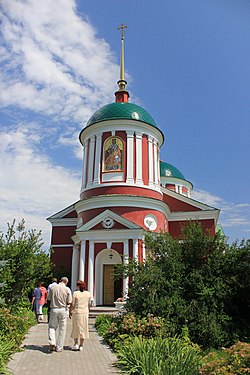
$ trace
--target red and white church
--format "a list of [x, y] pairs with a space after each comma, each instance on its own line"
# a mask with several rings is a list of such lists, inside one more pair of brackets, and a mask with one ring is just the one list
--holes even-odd
[[124, 78], [124, 37], [122, 29], [122, 44], [120, 77], [114, 103], [108, 104], [97, 110], [88, 121], [79, 138], [83, 148], [83, 159], [82, 182], [80, 200], [48, 218], [52, 226], [52, 259], [58, 271], [62, 270], [71, 276], [71, 287], [74, 291], [78, 279], [85, 280], [92, 297], [92, 305], [112, 305], [117, 298], [127, 294], [128, 288], [128, 278], [118, 281], [114, 281], [113, 274], [115, 265], [133, 258], [143, 261], [146, 257], [144, 238], [146, 232], [168, 232], [174, 237], [180, 236], [182, 226], [189, 220], [199, 221], [204, 229], [214, 235], [219, 214], [219, 210], [191, 198], [192, 185], [175, 166], [160, 160], [160, 148], [165, 140], [163, 134], [149, 113], [140, 106], [128, 102], [129, 94], [126, 90], [126, 82]]

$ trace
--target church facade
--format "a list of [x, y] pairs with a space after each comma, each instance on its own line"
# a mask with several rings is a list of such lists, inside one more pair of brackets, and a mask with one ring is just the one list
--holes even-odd
[[58, 271], [63, 271], [71, 275], [71, 287], [74, 291], [77, 279], [85, 280], [92, 297], [92, 305], [112, 305], [115, 300], [128, 292], [128, 279], [114, 281], [113, 274], [115, 266], [120, 263], [127, 263], [132, 257], [142, 261], [146, 258], [144, 238], [146, 232], [168, 232], [174, 237], [180, 237], [182, 226], [189, 220], [199, 221], [204, 229], [214, 236], [219, 213], [219, 210], [191, 198], [192, 185], [175, 166], [160, 160], [160, 149], [164, 141], [164, 135], [148, 112], [140, 106], [129, 102], [129, 94], [126, 90], [126, 82], [124, 78], [124, 39], [122, 34], [121, 72], [114, 103], [107, 104], [96, 111], [81, 132], [79, 137], [83, 150], [82, 184], [79, 201], [48, 218], [52, 226], [52, 234], [51, 245], [53, 249], [52, 258]]

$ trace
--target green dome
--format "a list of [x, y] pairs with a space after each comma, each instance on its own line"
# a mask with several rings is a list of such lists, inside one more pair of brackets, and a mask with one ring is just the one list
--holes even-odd
[[104, 106], [97, 110], [88, 121], [87, 126], [97, 122], [108, 120], [117, 119], [131, 119], [147, 123], [157, 128], [157, 126], [154, 120], [148, 112], [141, 107], [135, 104], [122, 102], [116, 102]]
[[185, 180], [185, 178], [184, 176], [177, 168], [170, 164], [162, 161], [160, 161], [160, 176], [163, 177], [173, 177], [178, 178], [184, 180]]

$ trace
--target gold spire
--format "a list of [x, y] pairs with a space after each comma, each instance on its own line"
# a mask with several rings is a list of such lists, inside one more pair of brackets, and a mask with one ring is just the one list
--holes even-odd
[[118, 30], [121, 30], [121, 53], [120, 70], [120, 79], [117, 83], [119, 87], [119, 90], [124, 91], [126, 87], [127, 82], [125, 81], [124, 66], [124, 29], [129, 27], [127, 25], [121, 24], [118, 28]]

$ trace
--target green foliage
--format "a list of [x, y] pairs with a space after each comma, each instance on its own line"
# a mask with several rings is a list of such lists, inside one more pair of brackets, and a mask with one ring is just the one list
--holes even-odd
[[1, 331], [0, 340], [0, 372], [1, 374], [6, 372], [5, 366], [11, 354], [16, 350], [17, 350], [22, 341], [24, 336], [28, 331], [31, 325], [35, 323], [34, 315], [31, 311], [25, 308], [19, 308], [13, 313], [8, 309], [4, 308], [0, 308], [0, 333]]
[[44, 280], [51, 276], [51, 272], [52, 266], [49, 255], [42, 248], [41, 232], [37, 232], [34, 230], [25, 231], [24, 220], [15, 227], [15, 221], [13, 221], [12, 225], [8, 224], [7, 234], [1, 233], [0, 238], [0, 260], [7, 261], [6, 265], [0, 269], [0, 280], [5, 282], [0, 291], [0, 297], [2, 297], [8, 307], [15, 309], [17, 305], [22, 305], [28, 302], [28, 293], [32, 290], [38, 279]]
[[103, 336], [107, 331], [113, 320], [113, 317], [109, 315], [105, 315], [104, 314], [97, 316], [95, 322], [95, 326], [97, 331], [100, 336]]
[[15, 345], [18, 346], [21, 344], [24, 335], [27, 331], [31, 325], [35, 323], [34, 314], [29, 310], [25, 308], [20, 308], [13, 314], [9, 309], [5, 308], [0, 308], [0, 330], [1, 334], [5, 337], [13, 338]]
[[153, 337], [164, 332], [164, 320], [158, 317], [154, 317], [150, 315], [146, 317], [140, 319], [131, 313], [125, 315], [109, 317], [106, 316], [98, 317], [96, 321], [96, 327], [99, 334], [103, 336], [105, 340], [111, 347], [116, 349], [121, 346], [126, 339], [130, 336], [141, 336], [146, 338]]
[[180, 338], [166, 338], [158, 337], [146, 339], [140, 336], [141, 337], [130, 337], [118, 351], [118, 364], [126, 374], [145, 375], [193, 375], [198, 374], [198, 369], [200, 358], [196, 350], [191, 346], [186, 345]]
[[6, 374], [8, 373], [6, 369], [6, 364], [12, 352], [15, 345], [13, 339], [6, 339], [6, 337], [1, 334], [0, 337], [0, 373], [2, 374]]
[[199, 223], [188, 223], [184, 228], [182, 234], [182, 240], [171, 238], [169, 234], [154, 235], [150, 234], [146, 236], [147, 250], [147, 259], [142, 265], [134, 260], [127, 266], [120, 266], [119, 272], [126, 276], [131, 276], [133, 281], [129, 291], [129, 298], [126, 305], [127, 311], [133, 312], [140, 317], [145, 317], [149, 314], [157, 315], [165, 318], [167, 331], [172, 335], [180, 335], [182, 327], [188, 325], [191, 340], [204, 348], [228, 346], [239, 340], [246, 341], [250, 339], [250, 241], [243, 241], [240, 245], [236, 243], [229, 247], [218, 233], [213, 237], [203, 231]]
[[204, 365], [200, 368], [199, 373], [201, 375], [231, 375], [250, 374], [250, 344], [239, 342], [228, 349], [223, 350], [218, 352], [211, 352], [203, 359]]

